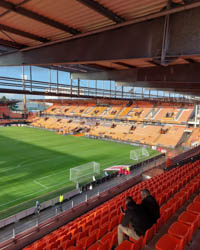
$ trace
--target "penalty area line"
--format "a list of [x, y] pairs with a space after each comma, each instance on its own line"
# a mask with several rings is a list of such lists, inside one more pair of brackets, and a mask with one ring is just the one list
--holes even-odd
[[48, 187], [40, 183], [39, 181], [35, 180], [33, 181], [38, 185], [42, 186], [43, 188], [48, 189]]

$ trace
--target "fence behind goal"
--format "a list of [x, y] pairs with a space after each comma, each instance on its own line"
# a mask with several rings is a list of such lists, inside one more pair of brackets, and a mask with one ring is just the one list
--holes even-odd
[[70, 168], [70, 181], [74, 182], [75, 183], [81, 183], [87, 181], [92, 181], [93, 176], [97, 176], [100, 175], [100, 164], [96, 162], [90, 162], [86, 164], [85, 164], [72, 168]]

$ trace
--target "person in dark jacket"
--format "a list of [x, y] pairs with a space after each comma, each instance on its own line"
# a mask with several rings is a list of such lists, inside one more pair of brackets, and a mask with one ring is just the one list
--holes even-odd
[[137, 205], [134, 200], [130, 197], [126, 197], [125, 201], [126, 205], [126, 211], [124, 211], [122, 207], [121, 211], [124, 215], [124, 216], [120, 225], [118, 225], [118, 244], [121, 244], [124, 239], [124, 234], [131, 237], [136, 240], [138, 240], [141, 236], [145, 234], [146, 230], [150, 228], [151, 227], [151, 223], [142, 206], [141, 205]]
[[142, 190], [141, 191], [141, 195], [142, 201], [141, 205], [149, 216], [152, 225], [156, 223], [157, 219], [160, 218], [160, 208], [157, 202], [154, 197], [153, 197], [148, 189], [144, 189]]

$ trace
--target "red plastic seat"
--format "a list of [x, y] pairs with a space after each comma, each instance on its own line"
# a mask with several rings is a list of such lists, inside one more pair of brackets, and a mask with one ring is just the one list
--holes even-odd
[[100, 224], [100, 221], [98, 221], [95, 223], [91, 226], [90, 225], [89, 232], [93, 231], [98, 228], [99, 228]]
[[116, 216], [117, 217], [113, 218], [109, 224], [108, 229], [108, 231], [110, 231], [119, 224], [118, 223], [119, 218]]
[[146, 231], [143, 241], [142, 246], [143, 247], [152, 239], [156, 231], [156, 228], [155, 223], [151, 228]]
[[194, 202], [199, 202], [200, 204], [200, 195], [199, 195], [194, 198]]
[[63, 235], [58, 237], [57, 239], [61, 242], [63, 242], [67, 240], [71, 240], [71, 234], [67, 234], [69, 235]]
[[198, 227], [200, 227], [200, 203], [196, 202], [191, 203], [193, 204], [188, 205], [187, 210], [186, 208], [187, 211], [197, 215], [198, 217]]
[[180, 222], [176, 222], [172, 224], [168, 230], [168, 234], [175, 237], [179, 238], [181, 240], [180, 245], [181, 249], [182, 249], [186, 246], [190, 239], [189, 236], [190, 231], [189, 227], [184, 224]]
[[117, 232], [116, 230], [112, 232], [110, 232], [103, 237], [101, 238], [100, 242], [102, 245], [107, 241], [109, 241], [109, 249], [111, 249], [113, 245], [117, 244]]
[[42, 249], [46, 248], [46, 244], [44, 243], [40, 245], [39, 245], [34, 249], [37, 250], [44, 250]]
[[124, 240], [120, 245], [115, 248], [115, 250], [126, 250], [124, 249], [129, 250], [134, 250], [134, 243], [127, 240]]
[[178, 217], [178, 221], [182, 223], [190, 226], [190, 237], [188, 238], [192, 239], [192, 235], [195, 233], [198, 228], [198, 215], [193, 214], [189, 212], [184, 212]]
[[156, 250], [178, 250], [179, 248], [179, 244], [178, 240], [174, 237], [173, 237], [170, 235], [166, 234], [164, 235], [160, 238], [156, 244]]
[[156, 225], [156, 232], [158, 232], [160, 228], [161, 228], [164, 223], [164, 217], [162, 216], [157, 220]]
[[186, 194], [185, 193], [181, 191], [182, 192], [178, 192], [174, 197], [174, 199], [178, 199], [179, 201], [180, 208], [185, 202], [186, 200]]
[[100, 244], [100, 246], [98, 250], [108, 250], [110, 245], [110, 244], [108, 240], [102, 244]]
[[100, 240], [108, 231], [108, 223], [103, 224], [100, 228], [99, 237]]
[[92, 244], [96, 242], [97, 238], [98, 237], [94, 234], [90, 235], [92, 236], [86, 237], [85, 237], [81, 239], [77, 242], [77, 246], [81, 246], [83, 248], [81, 249], [85, 249], [91, 246]]
[[101, 224], [103, 224], [109, 221], [109, 216], [107, 215], [101, 218]]
[[47, 250], [51, 250], [56, 249], [59, 245], [59, 241], [54, 241], [56, 242], [52, 242], [45, 246], [45, 249]]
[[[83, 250], [81, 246], [72, 246], [66, 249], [70, 250]], [[63, 249], [63, 248], [62, 247], [62, 249]], [[56, 248], [56, 250], [57, 250], [57, 249]]]
[[92, 245], [87, 249], [90, 250], [98, 250], [100, 246], [100, 245], [97, 241], [96, 243]]
[[67, 240], [61, 243], [61, 245], [64, 249], [68, 249], [67, 248], [72, 246], [75, 245], [75, 239], [71, 239], [73, 240]]
[[129, 236], [129, 240], [133, 242], [134, 244], [134, 250], [140, 250], [142, 247], [143, 241], [143, 237], [142, 236], [139, 238], [140, 239], [136, 241], [136, 240], [130, 237]]

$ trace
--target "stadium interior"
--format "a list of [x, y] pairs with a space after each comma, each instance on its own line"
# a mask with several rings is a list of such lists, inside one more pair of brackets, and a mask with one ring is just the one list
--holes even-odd
[[[17, 74], [0, 73], [0, 93], [4, 96], [0, 100], [0, 146], [0, 185], [2, 189], [0, 196], [0, 250], [113, 250], [200, 250], [200, 86], [200, 0], [194, 0], [74, 0], [0, 0], [0, 69], [21, 70]], [[130, 195], [138, 205], [142, 202], [140, 191], [147, 188], [155, 198], [160, 207], [160, 218], [138, 240], [128, 237], [118, 245], [118, 227], [124, 218], [120, 207], [126, 208], [125, 198]], [[28, 101], [46, 107], [35, 111], [28, 109]], [[7, 98], [3, 95], [13, 95], [17, 98]], [[30, 159], [27, 150], [33, 151]], [[15, 108], [21, 102], [21, 108]]]

